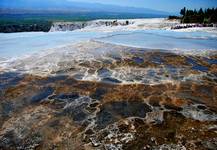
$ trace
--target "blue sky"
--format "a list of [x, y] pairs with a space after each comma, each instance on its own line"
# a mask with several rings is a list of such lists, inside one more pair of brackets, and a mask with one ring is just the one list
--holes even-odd
[[73, 1], [80, 2], [97, 3], [106, 4], [110, 4], [124, 6], [136, 7], [140, 7], [152, 9], [165, 11], [168, 12], [173, 12], [178, 13], [184, 6], [190, 9], [198, 9], [202, 7], [203, 8], [217, 7], [217, 0], [0, 0], [0, 7], [1, 5], [1, 4], [8, 5], [16, 5], [14, 6], [20, 5], [24, 5], [26, 4], [31, 5], [31, 3], [34, 7], [35, 3], [33, 2], [37, 2], [38, 5], [39, 3], [39, 7], [42, 3], [45, 4], [55, 4], [60, 5], [64, 3], [65, 2], [72, 2], [73, 5]]
[[188, 8], [192, 8], [192, 9], [196, 8], [197, 9], [201, 7], [205, 8], [212, 7], [217, 7], [217, 0], [68, 0], [70, 1], [89, 2], [93, 2], [105, 4], [113, 4], [117, 5], [126, 6], [141, 7], [154, 9], [168, 11], [172, 12], [173, 11], [179, 11], [182, 7], [186, 6]]

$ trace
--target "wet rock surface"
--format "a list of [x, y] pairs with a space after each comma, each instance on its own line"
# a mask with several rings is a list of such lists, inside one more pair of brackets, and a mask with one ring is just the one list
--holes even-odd
[[[117, 54], [110, 51], [101, 57], [83, 59], [79, 61], [71, 58], [70, 53], [67, 57], [64, 62], [57, 62], [60, 66], [56, 69], [53, 65], [51, 75], [41, 76], [37, 74], [39, 70], [43, 72], [43, 67], [35, 68], [36, 74], [18, 72], [6, 71], [0, 73], [0, 149], [6, 150], [15, 149], [97, 149], [106, 149], [110, 150], [123, 149], [135, 150], [150, 149], [178, 149], [183, 150], [187, 149], [194, 150], [216, 149], [217, 141], [217, 75], [216, 66], [217, 54], [201, 56], [197, 55], [176, 54], [171, 52], [154, 51], [125, 47], [113, 46]], [[95, 43], [98, 50], [105, 45]], [[82, 75], [82, 78], [76, 78], [74, 73]], [[40, 64], [43, 59], [41, 58], [36, 64]], [[14, 68], [19, 69], [19, 63]]]

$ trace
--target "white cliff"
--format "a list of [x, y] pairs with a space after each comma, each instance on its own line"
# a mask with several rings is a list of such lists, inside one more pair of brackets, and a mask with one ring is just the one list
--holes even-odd
[[110, 26], [108, 27], [121, 26], [126, 26], [130, 24], [133, 24], [133, 22], [129, 22], [128, 20], [94, 20], [96, 21], [79, 22], [59, 22], [53, 23], [53, 25], [51, 27], [50, 32], [59, 31], [71, 31], [79, 29], [82, 29], [88, 27], [94, 28], [95, 27], [103, 27]]

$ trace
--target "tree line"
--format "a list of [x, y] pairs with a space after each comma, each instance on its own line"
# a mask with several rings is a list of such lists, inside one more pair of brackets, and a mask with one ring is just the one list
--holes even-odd
[[6, 23], [8, 22], [2, 21], [0, 19], [0, 33], [5, 33], [22, 32], [34, 32], [32, 31], [37, 32], [41, 31], [44, 32], [48, 32], [50, 30], [52, 23], [49, 21], [22, 21], [12, 22]]
[[200, 8], [199, 10], [194, 9], [194, 10], [187, 9], [184, 7], [180, 12], [181, 16], [180, 19], [181, 17], [181, 22], [184, 23], [217, 23], [217, 8], [212, 8], [204, 9]]

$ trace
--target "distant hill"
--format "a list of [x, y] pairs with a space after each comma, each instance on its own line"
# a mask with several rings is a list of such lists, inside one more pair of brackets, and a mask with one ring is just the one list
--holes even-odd
[[128, 7], [127, 7], [112, 5], [108, 5], [96, 3], [92, 3], [74, 2], [67, 0], [55, 1], [57, 0], [10, 0], [12, 1], [6, 0], [0, 0], [0, 12], [1, 14], [8, 13], [15, 13], [13, 14], [20, 13], [29, 13], [27, 12], [34, 13], [40, 12], [59, 13], [64, 13], [93, 12], [103, 12], [124, 13], [144, 14], [148, 14], [162, 16], [166, 16], [170, 13], [151, 9], [144, 8]]
[[0, 32], [10, 33], [13, 32], [32, 32], [41, 31], [48, 32], [50, 29], [53, 22], [58, 22], [67, 21], [71, 22], [78, 21], [86, 22], [85, 21], [100, 19], [122, 19], [145, 18], [155, 18], [166, 17], [170, 15], [169, 13], [161, 11], [143, 8], [127, 7], [112, 5], [108, 5], [96, 3], [73, 2], [69, 0], [0, 0]]

